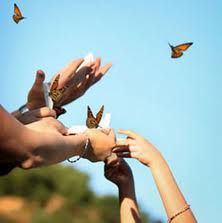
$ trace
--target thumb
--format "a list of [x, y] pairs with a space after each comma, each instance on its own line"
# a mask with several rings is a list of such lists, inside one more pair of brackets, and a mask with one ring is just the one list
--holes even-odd
[[41, 86], [43, 83], [45, 79], [45, 74], [42, 70], [38, 70], [36, 73], [36, 76], [34, 84], [36, 86]]

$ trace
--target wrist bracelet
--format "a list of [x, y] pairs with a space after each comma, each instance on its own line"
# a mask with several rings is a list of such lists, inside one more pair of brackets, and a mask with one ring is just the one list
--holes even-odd
[[74, 160], [67, 159], [67, 161], [71, 163], [75, 163], [76, 162], [82, 158], [86, 155], [88, 149], [89, 139], [90, 138], [87, 138], [84, 148], [83, 152], [81, 152], [83, 153], [79, 155], [79, 157]]
[[29, 111], [29, 110], [26, 104], [22, 105], [21, 107], [19, 107], [18, 111], [22, 114], [28, 111]]
[[186, 205], [183, 209], [171, 217], [168, 221], [168, 223], [171, 223], [174, 218], [176, 218], [176, 217], [190, 209], [190, 205]]

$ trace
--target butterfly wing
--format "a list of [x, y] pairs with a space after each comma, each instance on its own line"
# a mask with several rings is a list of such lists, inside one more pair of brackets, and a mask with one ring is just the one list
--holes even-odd
[[178, 58], [182, 56], [183, 54], [183, 52], [181, 51], [176, 50], [172, 50], [171, 58]]
[[98, 124], [95, 117], [94, 116], [89, 106], [87, 106], [87, 115], [86, 126], [89, 128], [97, 128], [98, 126]]
[[188, 43], [181, 44], [174, 47], [175, 50], [184, 51], [188, 49], [193, 43], [192, 42], [188, 42]]
[[23, 17], [21, 12], [17, 5], [15, 3], [14, 6], [14, 14], [20, 17]]
[[17, 5], [15, 3], [14, 6], [14, 11], [13, 20], [18, 24], [20, 20], [24, 19], [24, 17], [23, 17], [21, 12]]
[[61, 89], [58, 89], [57, 90], [59, 81], [60, 75], [59, 73], [54, 80], [50, 88], [49, 96], [52, 98], [53, 102], [56, 102], [60, 100], [64, 91], [65, 91], [65, 87]]
[[169, 44], [169, 47], [170, 45], [172, 51], [171, 56], [171, 58], [177, 58], [182, 56], [183, 55], [183, 51], [187, 50], [193, 43], [191, 42], [187, 42], [189, 43], [185, 43], [175, 46], [175, 47]]
[[96, 120], [98, 124], [100, 123], [104, 110], [104, 104], [100, 109], [96, 116]]
[[59, 80], [60, 78], [60, 74], [58, 74], [54, 80], [50, 88], [50, 91], [56, 90], [58, 87]]

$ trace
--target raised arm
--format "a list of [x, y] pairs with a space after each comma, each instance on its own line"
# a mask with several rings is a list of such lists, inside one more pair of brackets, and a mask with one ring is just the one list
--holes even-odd
[[179, 223], [195, 223], [197, 222], [189, 206], [179, 188], [167, 163], [161, 154], [152, 144], [142, 137], [135, 133], [131, 131], [126, 130], [122, 130], [118, 132], [124, 134], [128, 137], [127, 138], [118, 142], [116, 146], [122, 146], [113, 150], [113, 152], [117, 153], [121, 157], [126, 157], [135, 158], [145, 165], [150, 168], [164, 205], [168, 218], [168, 222]]
[[106, 134], [97, 129], [88, 130], [85, 133], [67, 136], [67, 130], [63, 124], [54, 118], [45, 118], [27, 125], [24, 125], [17, 120], [0, 106], [0, 163], [0, 167], [6, 167], [7, 171], [1, 171], [2, 174], [6, 173], [15, 166], [21, 167], [26, 169], [46, 165], [54, 164], [65, 160], [73, 156], [82, 154], [88, 140], [87, 152], [84, 156], [92, 162], [103, 160], [110, 155], [111, 151], [115, 144], [115, 136], [112, 131]]
[[135, 192], [133, 175], [131, 170], [127, 163], [123, 160], [123, 159], [115, 157], [117, 158], [110, 159], [109, 158], [104, 167], [105, 177], [116, 185], [117, 185], [119, 193], [120, 218], [120, 222], [123, 223], [140, 223], [141, 221], [136, 199], [136, 195]]

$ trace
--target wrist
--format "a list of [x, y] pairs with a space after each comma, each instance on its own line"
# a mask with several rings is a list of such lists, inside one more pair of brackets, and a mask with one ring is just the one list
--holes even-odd
[[126, 192], [128, 188], [134, 188], [134, 182], [133, 177], [129, 177], [128, 179], [123, 180], [120, 182], [116, 183], [116, 184], [120, 191], [121, 190], [126, 190]]
[[117, 185], [119, 192], [120, 195], [126, 197], [126, 196], [129, 197], [134, 197], [135, 195], [135, 190], [134, 183], [135, 182], [131, 181], [130, 182], [119, 185]]
[[160, 152], [155, 158], [153, 162], [152, 163], [151, 162], [149, 166], [151, 170], [151, 171], [155, 171], [160, 169], [164, 167], [166, 164], [167, 166], [167, 164], [164, 158]]
[[[88, 136], [84, 133], [81, 133], [77, 134], [65, 136], [68, 141], [69, 146], [74, 147], [75, 145], [75, 150], [73, 152], [72, 156], [74, 156], [81, 155], [83, 152], [85, 148], [85, 146], [87, 142], [87, 140], [89, 140]], [[86, 150], [89, 150], [90, 145], [88, 145], [88, 149]]]

